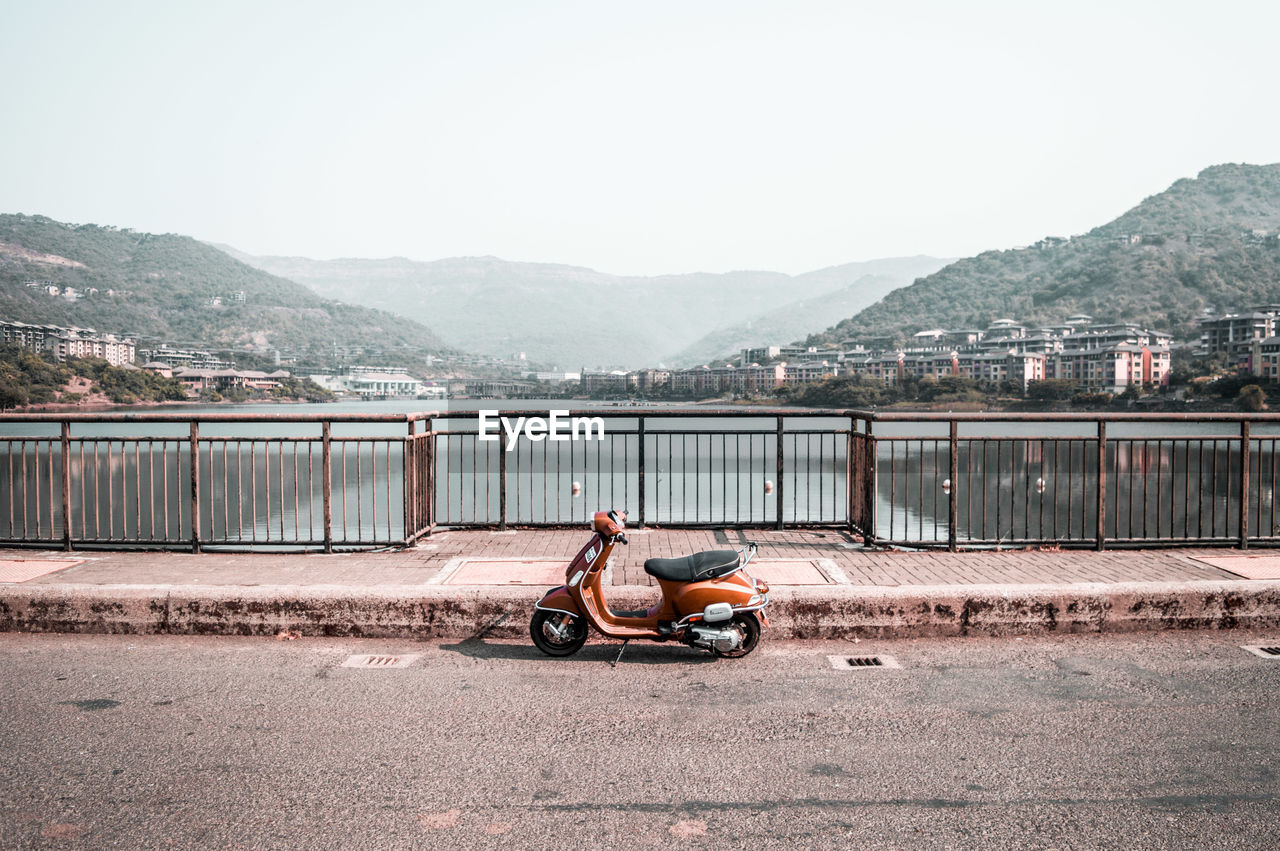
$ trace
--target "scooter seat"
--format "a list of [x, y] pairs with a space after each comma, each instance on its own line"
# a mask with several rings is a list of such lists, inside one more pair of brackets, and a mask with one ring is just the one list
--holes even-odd
[[646, 573], [659, 579], [681, 582], [694, 582], [720, 577], [731, 573], [739, 567], [739, 553], [733, 550], [705, 551], [678, 558], [652, 558], [645, 561], [644, 568]]

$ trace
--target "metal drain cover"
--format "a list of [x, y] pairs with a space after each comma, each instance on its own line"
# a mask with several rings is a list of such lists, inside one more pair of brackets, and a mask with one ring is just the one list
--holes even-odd
[[405, 668], [412, 664], [422, 654], [401, 654], [397, 655], [385, 654], [359, 654], [350, 656], [342, 663], [341, 667], [358, 668]]
[[894, 657], [885, 655], [865, 656], [843, 656], [831, 655], [827, 657], [833, 668], [840, 670], [866, 670], [889, 669], [900, 669], [901, 666]]
[[1272, 645], [1245, 645], [1241, 648], [1262, 658], [1280, 660], [1280, 646]]

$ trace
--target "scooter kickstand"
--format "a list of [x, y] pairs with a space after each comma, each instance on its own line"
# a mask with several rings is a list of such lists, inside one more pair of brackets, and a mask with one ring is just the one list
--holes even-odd
[[629, 639], [625, 639], [623, 643], [616, 658], [610, 662], [611, 667], [615, 667], [620, 660], [626, 648], [629, 643]]

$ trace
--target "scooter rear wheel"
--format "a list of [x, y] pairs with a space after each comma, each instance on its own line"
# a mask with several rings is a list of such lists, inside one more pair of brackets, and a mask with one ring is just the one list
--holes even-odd
[[739, 658], [747, 655], [755, 648], [759, 640], [761, 632], [759, 622], [754, 613], [750, 612], [736, 614], [729, 626], [739, 632], [741, 639], [739, 646], [735, 649], [730, 651], [712, 650], [716, 655], [723, 658]]
[[576, 615], [539, 609], [535, 611], [530, 624], [530, 632], [532, 640], [539, 650], [551, 656], [564, 657], [576, 653], [584, 644], [588, 636], [588, 628], [585, 619]]

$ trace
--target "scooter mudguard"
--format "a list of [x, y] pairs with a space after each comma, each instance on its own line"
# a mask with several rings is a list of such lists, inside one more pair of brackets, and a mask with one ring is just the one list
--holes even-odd
[[563, 612], [578, 616], [582, 615], [580, 608], [569, 592], [566, 586], [562, 585], [548, 591], [540, 601], [536, 604], [534, 608]]

